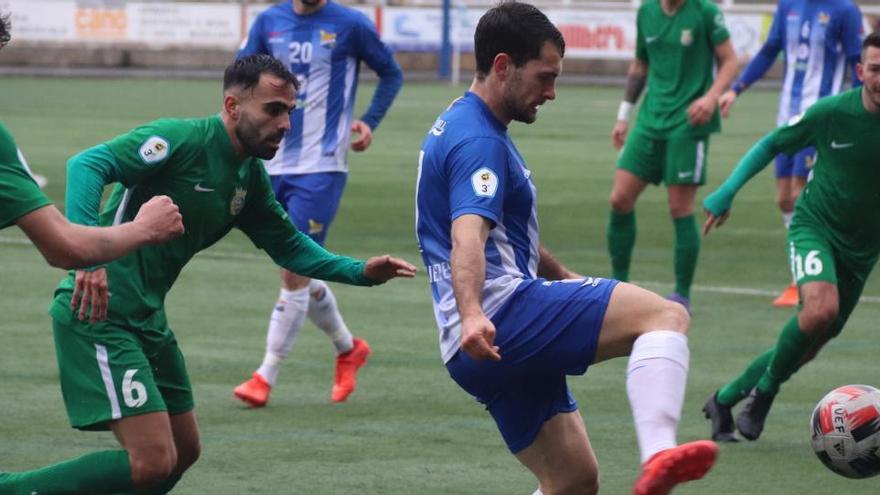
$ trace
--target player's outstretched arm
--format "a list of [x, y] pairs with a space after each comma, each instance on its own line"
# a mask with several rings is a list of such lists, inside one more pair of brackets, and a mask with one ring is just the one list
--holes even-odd
[[416, 270], [415, 266], [402, 259], [393, 257], [386, 255], [372, 257], [367, 260], [364, 267], [364, 276], [378, 283], [383, 283], [391, 279], [399, 277], [410, 278], [414, 277]]
[[633, 108], [641, 94], [646, 84], [648, 68], [647, 62], [637, 57], [632, 62], [629, 67], [626, 81], [624, 98], [619, 107], [616, 121], [612, 131], [612, 143], [615, 148], [619, 150], [624, 145], [629, 127], [629, 119]]
[[765, 168], [777, 153], [774, 144], [775, 133], [771, 133], [760, 140], [748, 151], [721, 186], [704, 199], [703, 204], [707, 219], [703, 227], [703, 234], [706, 235], [712, 227], [720, 227], [729, 216], [733, 201], [737, 193], [752, 177]]
[[70, 223], [54, 206], [43, 207], [23, 216], [17, 220], [17, 224], [32, 241], [50, 265], [65, 269], [71, 269], [97, 265], [111, 261], [145, 245], [161, 243], [181, 235], [184, 229], [181, 216], [177, 206], [167, 196], [158, 196], [145, 203], [134, 221], [114, 227], [88, 227]]

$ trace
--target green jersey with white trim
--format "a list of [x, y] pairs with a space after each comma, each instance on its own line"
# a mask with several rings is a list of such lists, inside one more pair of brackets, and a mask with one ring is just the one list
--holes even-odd
[[810, 179], [796, 204], [794, 221], [812, 224], [828, 232], [837, 247], [862, 261], [873, 262], [880, 250], [880, 186], [880, 115], [868, 112], [863, 104], [861, 87], [821, 99], [801, 115], [794, 118], [771, 134], [773, 151], [790, 154], [808, 146], [816, 146], [817, 156]]
[[659, 0], [649, 0], [642, 4], [637, 13], [637, 34], [636, 57], [648, 65], [647, 92], [637, 119], [637, 125], [652, 137], [662, 139], [683, 135], [704, 136], [720, 130], [720, 119], [717, 109], [708, 123], [698, 127], [691, 126], [688, 121], [687, 110], [690, 104], [704, 95], [713, 84], [714, 48], [728, 39], [729, 35], [722, 12], [711, 0], [685, 0], [683, 5], [671, 16], [664, 13]]
[[32, 211], [52, 203], [40, 189], [22, 163], [19, 154], [15, 141], [4, 125], [0, 122], [0, 229], [10, 226], [20, 217]]
[[[263, 165], [259, 158], [238, 158], [221, 118], [215, 116], [203, 119], [180, 120], [170, 119], [152, 122], [73, 157], [68, 164], [68, 215], [75, 223], [110, 225], [133, 219], [142, 204], [157, 195], [168, 195], [179, 206], [185, 229], [184, 235], [161, 245], [144, 247], [105, 266], [111, 295], [108, 310], [108, 321], [161, 335], [167, 332], [164, 299], [184, 265], [198, 252], [214, 244], [234, 227], [239, 228], [260, 248], [265, 250], [277, 264], [303, 275], [358, 285], [373, 285], [363, 274], [364, 263], [356, 259], [330, 254], [296, 229], [275, 197]], [[72, 274], [59, 285], [51, 313], [58, 320], [70, 319], [69, 301], [75, 280]], [[119, 181], [98, 220], [96, 215], [103, 184]]]

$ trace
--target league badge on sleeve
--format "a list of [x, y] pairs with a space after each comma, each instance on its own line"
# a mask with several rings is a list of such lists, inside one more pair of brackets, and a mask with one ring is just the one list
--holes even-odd
[[145, 164], [152, 164], [157, 163], [167, 158], [170, 149], [170, 145], [166, 139], [158, 136], [152, 136], [145, 141], [139, 149], [139, 155]]
[[482, 197], [487, 197], [491, 198], [495, 196], [498, 185], [498, 176], [491, 170], [485, 167], [476, 171], [471, 178], [473, 188], [476, 195]]

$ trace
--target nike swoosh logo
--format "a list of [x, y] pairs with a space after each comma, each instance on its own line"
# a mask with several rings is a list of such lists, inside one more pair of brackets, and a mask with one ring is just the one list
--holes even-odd
[[646, 36], [645, 38], [645, 42], [647, 43], [651, 43], [655, 41], [659, 38], [659, 34], [658, 36]]
[[201, 186], [201, 184], [196, 184], [194, 188], [195, 192], [210, 192], [214, 191], [214, 189]]
[[836, 141], [832, 141], [831, 146], [834, 149], [840, 149], [852, 147], [855, 143], [837, 143]]
[[678, 175], [679, 178], [686, 178], [692, 175], [693, 172], [689, 171], [687, 172], [679, 172]]

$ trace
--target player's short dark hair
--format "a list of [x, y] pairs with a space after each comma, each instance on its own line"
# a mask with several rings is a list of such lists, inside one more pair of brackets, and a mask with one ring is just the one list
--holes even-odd
[[262, 74], [269, 73], [293, 85], [295, 90], [299, 91], [299, 83], [295, 75], [290, 72], [282, 63], [270, 55], [258, 54], [244, 57], [237, 59], [225, 69], [223, 90], [226, 90], [233, 87], [237, 87], [246, 90], [252, 89], [257, 85]]
[[489, 74], [495, 57], [500, 53], [508, 54], [516, 67], [520, 67], [530, 60], [539, 59], [543, 45], [549, 40], [559, 49], [560, 55], [564, 55], [565, 43], [561, 33], [538, 8], [529, 4], [505, 0], [488, 10], [480, 19], [476, 28], [474, 39], [475, 47], [476, 71], [479, 77]]
[[862, 50], [863, 56], [866, 51], [868, 47], [880, 48], [880, 30], [873, 32], [866, 36], [863, 42], [862, 46]]
[[11, 14], [0, 14], [0, 48], [6, 45], [11, 39]]

